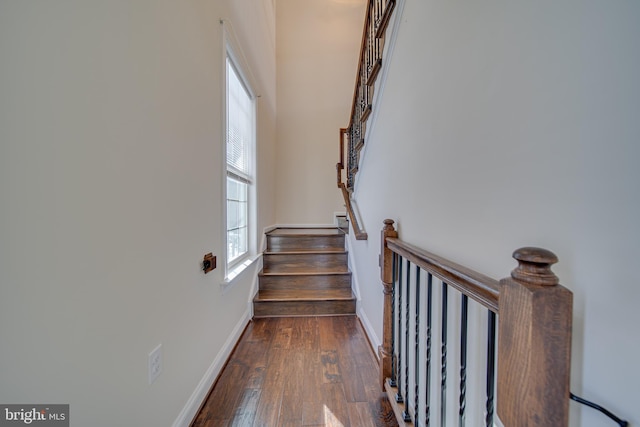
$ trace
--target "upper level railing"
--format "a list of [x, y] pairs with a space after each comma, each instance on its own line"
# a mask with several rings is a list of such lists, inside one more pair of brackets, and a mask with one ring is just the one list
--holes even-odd
[[367, 240], [368, 236], [360, 226], [352, 204], [350, 194], [343, 180], [344, 161], [345, 151], [345, 136], [348, 129], [340, 128], [340, 162], [336, 165], [337, 173], [337, 185], [341, 190], [344, 199], [348, 217], [354, 231], [355, 236], [357, 240]]
[[[373, 108], [373, 98], [375, 83], [382, 66], [382, 59], [386, 30], [396, 4], [396, 0], [369, 0], [367, 7], [364, 26], [350, 118], [348, 127], [340, 130], [340, 161], [337, 165], [338, 187], [342, 190], [350, 220], [358, 239], [366, 239], [366, 233], [357, 228], [358, 224], [351, 205], [350, 193], [354, 190], [355, 177], [358, 170], [360, 154], [365, 142], [366, 125]], [[342, 176], [346, 165], [346, 177]]]
[[362, 38], [360, 55], [352, 104], [351, 115], [347, 129], [348, 141], [347, 176], [346, 188], [353, 191], [359, 160], [359, 154], [364, 144], [364, 140], [367, 120], [372, 112], [372, 102], [375, 82], [382, 65], [382, 57], [386, 30], [396, 3], [396, 0], [370, 0], [368, 4]]

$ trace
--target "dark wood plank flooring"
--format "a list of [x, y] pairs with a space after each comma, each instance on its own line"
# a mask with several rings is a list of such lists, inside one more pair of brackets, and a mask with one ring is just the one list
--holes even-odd
[[393, 411], [378, 382], [378, 364], [360, 323], [356, 316], [337, 316], [333, 317], [291, 317], [254, 319], [249, 324], [194, 421], [191, 427], [232, 426], [327, 426], [346, 427], [397, 426]]

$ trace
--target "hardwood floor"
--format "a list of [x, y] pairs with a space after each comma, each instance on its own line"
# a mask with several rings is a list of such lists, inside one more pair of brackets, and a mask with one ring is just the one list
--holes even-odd
[[193, 423], [191, 427], [232, 426], [329, 426], [344, 427], [397, 426], [393, 411], [378, 382], [378, 363], [356, 316], [337, 316], [333, 317], [290, 317], [253, 319], [248, 326]]

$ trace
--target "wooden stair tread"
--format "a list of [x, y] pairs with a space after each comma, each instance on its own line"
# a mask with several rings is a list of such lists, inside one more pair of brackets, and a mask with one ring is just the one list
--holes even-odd
[[332, 274], [336, 275], [341, 274], [345, 274], [349, 272], [346, 267], [335, 267], [331, 268], [324, 268], [321, 270], [311, 270], [307, 271], [305, 270], [301, 270], [298, 272], [293, 271], [289, 272], [284, 272], [278, 269], [271, 269], [267, 268], [263, 269], [263, 274], [266, 275], [279, 276], [277, 275], [289, 274], [293, 277], [301, 274], [312, 275], [315, 273], [318, 275], [328, 274]]
[[323, 252], [289, 252], [267, 253], [263, 254], [263, 272], [283, 272], [287, 273], [302, 272], [344, 272], [348, 271], [348, 265], [347, 252], [343, 251], [339, 252], [335, 251]]
[[315, 254], [319, 255], [326, 254], [345, 254], [348, 252], [342, 248], [338, 249], [339, 248], [330, 249], [332, 248], [324, 249], [317, 249], [311, 248], [307, 249], [302, 248], [294, 250], [274, 251], [264, 251], [263, 254], [266, 255], [310, 255]]
[[345, 232], [337, 228], [326, 228], [322, 227], [316, 228], [303, 228], [288, 227], [284, 228], [277, 228], [266, 233], [266, 235], [271, 236], [326, 236], [341, 235], [345, 235]]
[[345, 249], [345, 235], [343, 231], [336, 228], [279, 228], [271, 231], [266, 234], [267, 242], [266, 254], [285, 253], [342, 253]]
[[351, 290], [352, 289], [340, 289], [310, 290], [298, 289], [296, 290], [260, 290], [254, 300], [263, 302], [266, 301], [311, 301], [348, 300], [354, 300], [355, 298]]
[[332, 271], [324, 272], [312, 271], [290, 272], [274, 272], [262, 270], [259, 274], [261, 276], [287, 276], [291, 277], [308, 276], [338, 276], [349, 275], [352, 273], [349, 271]]

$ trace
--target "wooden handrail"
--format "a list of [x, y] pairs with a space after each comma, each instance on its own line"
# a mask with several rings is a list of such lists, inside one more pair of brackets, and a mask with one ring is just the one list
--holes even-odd
[[[497, 281], [454, 262], [399, 240], [393, 219], [385, 221], [381, 236], [380, 264], [384, 298], [383, 317], [383, 340], [379, 349], [380, 361], [380, 371], [383, 388], [392, 371], [393, 365], [393, 295], [396, 278], [393, 263], [394, 256], [400, 256], [440, 279], [499, 315], [498, 330], [497, 413], [505, 427], [520, 426], [567, 426], [569, 413], [572, 312], [572, 293], [561, 285], [550, 267], [558, 260], [552, 252], [538, 248], [520, 248], [512, 254], [519, 264], [507, 278]], [[397, 403], [391, 402], [396, 411]]]
[[368, 240], [368, 234], [360, 227], [351, 203], [350, 195], [343, 182], [339, 184], [342, 191], [343, 197], [345, 201], [345, 206], [350, 219], [350, 222], [353, 228], [356, 240]]
[[387, 238], [387, 244], [389, 249], [434, 275], [494, 312], [498, 313], [499, 282], [496, 280], [470, 269], [427, 251], [416, 247], [400, 240], [396, 238]]

